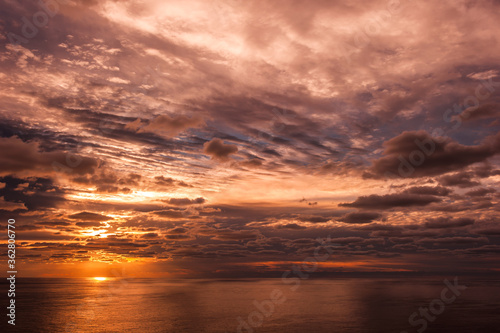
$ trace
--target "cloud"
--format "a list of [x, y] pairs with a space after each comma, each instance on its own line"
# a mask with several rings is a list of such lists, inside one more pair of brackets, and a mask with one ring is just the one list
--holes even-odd
[[424, 195], [445, 196], [446, 196], [451, 193], [451, 192], [452, 191], [445, 187], [437, 186], [433, 187], [427, 186], [416, 186], [418, 187], [413, 187], [405, 189], [403, 193], [413, 194]]
[[486, 178], [497, 175], [500, 175], [500, 169], [496, 169], [495, 167], [490, 164], [486, 163], [473, 167], [472, 170], [476, 176], [483, 178]]
[[473, 197], [483, 197], [487, 195], [488, 194], [496, 193], [497, 192], [496, 189], [492, 188], [477, 188], [479, 189], [472, 190], [465, 193], [465, 195]]
[[126, 124], [124, 128], [128, 130], [135, 131], [136, 131], [141, 127], [142, 123], [141, 118], [140, 120], [139, 118], [134, 121]]
[[146, 239], [158, 238], [158, 233], [147, 233], [142, 235], [141, 234], [141, 238], [148, 238]]
[[165, 235], [165, 238], [169, 240], [192, 240], [192, 237], [190, 235], [180, 234], [169, 234]]
[[156, 211], [153, 213], [159, 216], [164, 217], [175, 219], [185, 218], [184, 213], [183, 211], [173, 210], [163, 210], [161, 211]]
[[397, 177], [415, 177], [434, 176], [461, 169], [475, 163], [482, 162], [500, 152], [500, 133], [485, 138], [481, 144], [474, 146], [466, 146], [444, 137], [435, 138], [431, 136], [425, 131], [406, 131], [401, 134], [385, 142], [384, 145], [385, 149], [381, 158], [374, 160], [372, 165], [365, 177], [381, 178], [386, 177], [392, 178]]
[[[190, 276], [225, 274], [241, 277], [262, 274], [261, 266], [289, 269], [291, 261], [299, 261], [314, 251], [318, 237], [334, 236], [344, 245], [335, 252], [342, 270], [382, 270], [396, 267], [416, 271], [443, 270], [442, 254], [450, 258], [450, 270], [491, 270], [491, 259], [482, 254], [498, 252], [499, 232], [495, 226], [500, 196], [495, 192], [500, 172], [498, 151], [499, 59], [498, 26], [499, 1], [442, 1], [431, 4], [401, 3], [400, 14], [381, 19], [374, 32], [370, 22], [388, 4], [383, 1], [366, 2], [290, 1], [152, 1], [78, 0], [79, 5], [60, 6], [61, 11], [23, 47], [2, 47], [0, 134], [1, 140], [0, 175], [6, 175], [0, 185], [0, 213], [21, 222], [29, 260], [91, 260], [95, 263], [157, 257], [141, 266], [157, 273]], [[8, 0], [0, 12], [3, 31], [21, 34], [20, 17], [30, 18], [40, 9], [36, 1], [20, 5]], [[86, 230], [106, 227], [109, 240], [90, 235]], [[271, 255], [277, 264], [262, 264], [261, 256]], [[398, 179], [390, 184], [378, 181], [391, 174]], [[475, 92], [480, 107], [470, 107]], [[360, 35], [369, 37], [368, 43], [361, 45]], [[83, 158], [75, 168], [69, 166], [79, 158]], [[47, 239], [36, 244], [28, 239]], [[469, 187], [481, 183], [485, 188]]]
[[195, 199], [183, 198], [171, 198], [165, 201], [168, 203], [172, 205], [181, 206], [187, 205], [202, 204], [206, 202], [206, 199], [202, 197], [199, 197]]
[[114, 218], [108, 216], [90, 212], [84, 212], [86, 211], [78, 213], [77, 213], [69, 215], [68, 218], [83, 221], [93, 221], [97, 222], [106, 221], [112, 220]]
[[451, 237], [429, 238], [424, 238], [420, 240], [419, 240], [415, 243], [424, 244], [430, 244], [439, 245], [450, 244], [454, 245], [467, 244], [481, 243], [485, 243], [489, 242], [488, 238], [484, 237], [466, 237], [458, 236], [456, 237]]
[[[101, 172], [92, 176], [93, 177], [86, 176], [82, 176], [76, 177], [72, 179], [75, 183], [81, 184], [92, 185], [96, 187], [96, 192], [103, 193], [130, 193], [132, 189], [123, 186], [138, 186], [142, 176], [134, 173], [130, 173], [127, 175], [118, 175], [113, 171], [107, 171], [101, 170]], [[123, 176], [120, 179], [119, 176]]]
[[71, 223], [63, 221], [52, 221], [48, 222], [37, 222], [34, 224], [48, 227], [52, 227], [56, 228], [61, 226], [65, 227], [66, 226], [71, 226]]
[[260, 159], [256, 159], [254, 158], [255, 159], [250, 159], [239, 163], [240, 166], [251, 168], [256, 168], [261, 167], [263, 163]]
[[212, 156], [212, 159], [220, 160], [222, 161], [228, 159], [230, 155], [235, 153], [239, 150], [237, 146], [223, 143], [223, 141], [217, 138], [215, 138], [210, 141], [203, 144], [203, 152], [208, 155]]
[[466, 218], [459, 218], [455, 219], [447, 217], [443, 217], [439, 218], [429, 219], [425, 224], [426, 228], [437, 229], [452, 228], [457, 227], [461, 227], [471, 225], [475, 223], [474, 219]]
[[482, 228], [474, 231], [477, 233], [477, 234], [495, 236], [500, 236], [500, 227], [488, 227], [486, 228]]
[[0, 189], [0, 197], [4, 197], [4, 201], [9, 203], [23, 205], [30, 211], [43, 210], [57, 207], [58, 206], [65, 202], [65, 197], [66, 191], [54, 184], [54, 181], [50, 178], [43, 178], [31, 177], [27, 179], [23, 179], [10, 176], [0, 177], [0, 181], [6, 184], [4, 187]]
[[180, 227], [177, 227], [170, 229], [166, 231], [166, 233], [171, 234], [178, 234], [187, 233], [189, 230], [186, 228]]
[[247, 240], [257, 239], [259, 237], [260, 233], [260, 232], [252, 230], [216, 230], [213, 239], [218, 240], [234, 241]]
[[23, 142], [20, 138], [14, 137], [9, 138], [0, 138], [0, 150], [2, 153], [0, 156], [0, 175], [15, 174], [25, 174], [29, 171], [30, 175], [36, 174], [53, 173], [59, 171], [66, 173], [75, 173], [81, 175], [88, 174], [92, 174], [98, 165], [97, 160], [90, 158], [81, 156], [75, 153], [53, 152], [45, 152], [41, 151], [39, 142]]
[[468, 108], [461, 113], [459, 117], [463, 121], [470, 121], [482, 119], [498, 119], [500, 116], [500, 104], [496, 103], [486, 103], [476, 107], [472, 107]]
[[298, 219], [299, 220], [303, 222], [316, 223], [325, 223], [333, 219], [332, 218], [332, 217], [327, 216], [311, 215], [301, 215], [303, 216], [299, 216]]
[[[139, 129], [137, 133], [150, 132], [170, 137], [174, 137], [189, 128], [197, 127], [204, 122], [200, 118], [196, 117], [190, 118], [186, 116], [181, 115], [175, 116], [164, 115], [160, 115], [152, 120], [145, 126]], [[127, 125], [129, 129], [136, 129], [141, 125], [135, 121]]]
[[288, 229], [297, 230], [308, 229], [304, 226], [302, 226], [295, 223], [289, 223], [285, 224], [281, 224], [276, 226], [277, 229]]
[[192, 186], [188, 184], [183, 181], [177, 180], [170, 177], [158, 176], [154, 176], [155, 184], [163, 186], [170, 187], [177, 185], [177, 186], [186, 187], [190, 187]]
[[477, 181], [473, 181], [473, 176], [471, 173], [463, 172], [458, 172], [460, 173], [456, 173], [448, 175], [443, 176], [437, 179], [437, 180], [441, 185], [448, 186], [455, 186], [463, 188], [472, 187], [476, 186], [481, 184]]
[[103, 223], [95, 221], [97, 222], [78, 222], [74, 224], [77, 226], [83, 228], [99, 227], [103, 225], [101, 224]]
[[349, 213], [340, 218], [339, 221], [346, 223], [353, 224], [363, 224], [370, 223], [377, 219], [378, 219], [382, 216], [380, 213], [372, 212], [355, 212], [353, 213]]
[[9, 211], [22, 210], [27, 210], [27, 208], [24, 203], [20, 202], [10, 202], [5, 200], [3, 196], [0, 196], [0, 205], [1, 209]]
[[377, 195], [361, 196], [351, 203], [342, 203], [338, 206], [345, 207], [351, 207], [367, 209], [384, 209], [396, 207], [424, 206], [441, 201], [441, 199], [431, 195], [422, 195], [402, 193], [397, 194]]
[[354, 202], [348, 203], [342, 203], [338, 206], [345, 207], [351, 207], [369, 209], [384, 209], [398, 207], [425, 206], [435, 202], [440, 202], [441, 199], [431, 195], [424, 195], [401, 193], [394, 194], [390, 194], [380, 195], [374, 194], [367, 196], [358, 197]]

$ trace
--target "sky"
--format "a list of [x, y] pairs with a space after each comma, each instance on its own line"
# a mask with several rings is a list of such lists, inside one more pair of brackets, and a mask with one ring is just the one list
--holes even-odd
[[61, 277], [110, 276], [118, 271], [131, 276], [185, 278], [277, 276], [312, 256], [321, 239], [330, 239], [332, 256], [318, 263], [318, 274], [377, 273], [498, 272], [500, 263], [499, 186], [500, 176], [500, 80], [499, 1], [334, 1], [278, 0], [274, 1], [46, 0], [42, 2], [3, 0], [0, 18], [0, 214], [3, 222], [15, 218], [19, 276]]

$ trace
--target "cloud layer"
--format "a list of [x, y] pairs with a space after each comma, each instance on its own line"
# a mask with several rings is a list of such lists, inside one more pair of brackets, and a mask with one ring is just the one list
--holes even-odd
[[39, 275], [38, 263], [72, 263], [54, 274], [81, 274], [86, 264], [97, 265], [136, 263], [144, 266], [144, 275], [193, 277], [270, 275], [313, 254], [318, 238], [331, 237], [337, 255], [320, 268], [325, 271], [421, 271], [454, 270], [485, 272], [497, 267], [500, 242], [498, 215], [500, 168], [499, 100], [500, 83], [498, 1], [453, 2], [375, 1], [367, 2], [258, 0], [106, 1], [72, 1], [61, 5], [43, 22], [33, 22], [34, 14], [44, 9], [35, 1], [22, 5], [6, 0], [0, 15], [0, 78], [3, 87], [0, 91], [0, 214], [5, 218], [15, 218], [23, 241], [21, 259], [28, 264], [26, 274]]

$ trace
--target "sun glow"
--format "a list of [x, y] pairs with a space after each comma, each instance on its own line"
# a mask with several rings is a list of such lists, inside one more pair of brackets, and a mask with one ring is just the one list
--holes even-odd
[[93, 230], [91, 229], [89, 230], [82, 231], [84, 232], [86, 236], [98, 236], [102, 238], [106, 238], [107, 236], [108, 235], [103, 234], [107, 232], [107, 230]]
[[94, 277], [93, 279], [97, 281], [105, 281], [108, 279], [105, 277]]

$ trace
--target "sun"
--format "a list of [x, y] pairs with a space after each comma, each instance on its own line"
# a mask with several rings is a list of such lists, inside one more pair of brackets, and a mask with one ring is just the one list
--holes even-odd
[[105, 281], [108, 279], [105, 277], [94, 277], [93, 279], [97, 281]]

